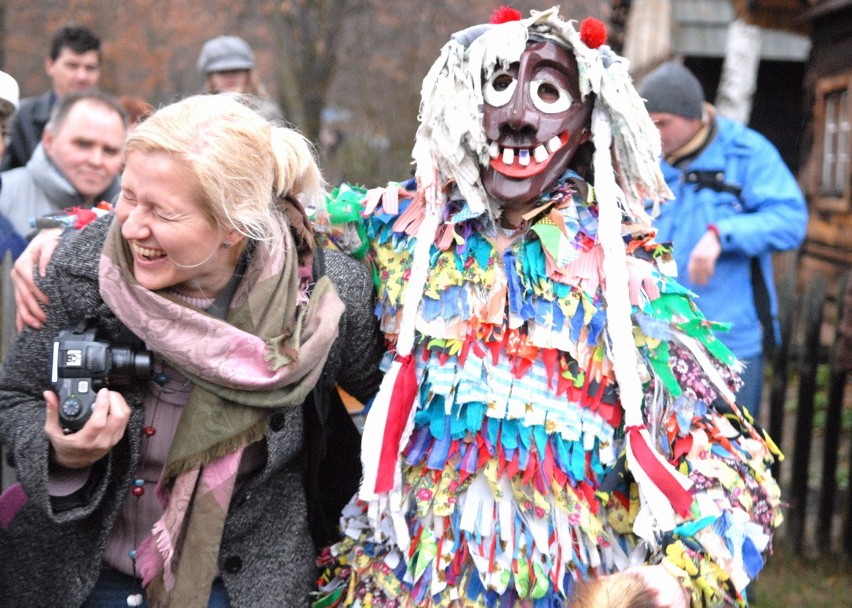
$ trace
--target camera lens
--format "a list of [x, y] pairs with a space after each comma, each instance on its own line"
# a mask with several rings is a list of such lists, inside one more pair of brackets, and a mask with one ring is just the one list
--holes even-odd
[[150, 378], [152, 371], [152, 365], [150, 353], [147, 351], [135, 351], [129, 348], [117, 347], [111, 348], [111, 366], [109, 374], [110, 385], [127, 384], [137, 380]]

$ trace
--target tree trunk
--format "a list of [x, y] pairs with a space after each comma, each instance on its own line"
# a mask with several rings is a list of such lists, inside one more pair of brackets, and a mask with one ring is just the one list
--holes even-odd
[[718, 92], [714, 105], [720, 114], [748, 125], [752, 105], [753, 95], [756, 88], [758, 66], [760, 62], [761, 38], [760, 28], [746, 23], [740, 20], [735, 20], [728, 29], [727, 45]]

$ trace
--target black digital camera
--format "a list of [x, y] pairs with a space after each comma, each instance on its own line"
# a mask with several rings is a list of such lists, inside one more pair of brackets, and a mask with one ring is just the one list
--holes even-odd
[[149, 350], [113, 345], [106, 341], [98, 339], [97, 328], [90, 324], [83, 322], [75, 328], [61, 331], [53, 342], [52, 375], [51, 379], [59, 396], [59, 423], [66, 434], [76, 432], [82, 428], [90, 416], [98, 390], [104, 387], [126, 386], [140, 380], [147, 380], [152, 376], [151, 355]]

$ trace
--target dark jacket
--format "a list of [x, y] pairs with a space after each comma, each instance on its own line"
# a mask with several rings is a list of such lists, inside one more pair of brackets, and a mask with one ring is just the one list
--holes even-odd
[[[4, 608], [79, 606], [90, 592], [98, 576], [105, 542], [123, 501], [129, 494], [139, 460], [145, 385], [122, 391], [133, 411], [124, 437], [99, 464], [101, 472], [86, 504], [62, 511], [47, 496], [48, 442], [43, 431], [45, 405], [40, 392], [49, 386], [51, 343], [58, 332], [93, 314], [105, 335], [118, 335], [127, 330], [102, 301], [98, 292], [98, 260], [106, 232], [112, 219], [110, 214], [61, 244], [41, 285], [51, 302], [44, 330], [26, 329], [6, 360], [0, 383], [0, 437], [14, 458], [19, 479], [29, 498], [5, 532], [0, 528], [0, 603]], [[338, 432], [326, 426], [337, 403], [333, 398], [336, 383], [361, 400], [369, 400], [380, 382], [378, 363], [382, 348], [373, 313], [373, 287], [366, 267], [342, 254], [328, 253], [325, 267], [346, 307], [335, 342], [311, 400], [302, 408], [286, 408], [270, 412], [266, 438], [266, 460], [262, 468], [235, 493], [228, 514], [219, 555], [219, 569], [233, 608], [306, 605], [314, 576], [314, 555], [306, 505], [305, 478], [315, 460], [321, 465], [326, 449], [322, 443]], [[337, 422], [352, 422], [335, 412]], [[357, 488], [357, 478], [346, 483]], [[329, 454], [343, 459], [334, 448]]]
[[49, 119], [56, 97], [52, 90], [41, 95], [22, 99], [12, 121], [10, 142], [5, 150], [0, 170], [5, 170], [25, 166], [41, 139], [44, 128]]

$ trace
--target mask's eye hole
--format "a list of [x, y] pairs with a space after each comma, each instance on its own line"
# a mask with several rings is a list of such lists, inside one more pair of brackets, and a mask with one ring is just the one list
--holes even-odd
[[557, 82], [550, 80], [540, 79], [542, 80], [533, 80], [530, 84], [530, 96], [535, 106], [539, 111], [550, 114], [563, 112], [569, 109], [574, 100], [569, 92], [561, 85]]
[[494, 107], [501, 107], [510, 101], [515, 91], [517, 84], [515, 77], [505, 70], [501, 70], [494, 73], [485, 85], [483, 89], [483, 97], [486, 103]]

